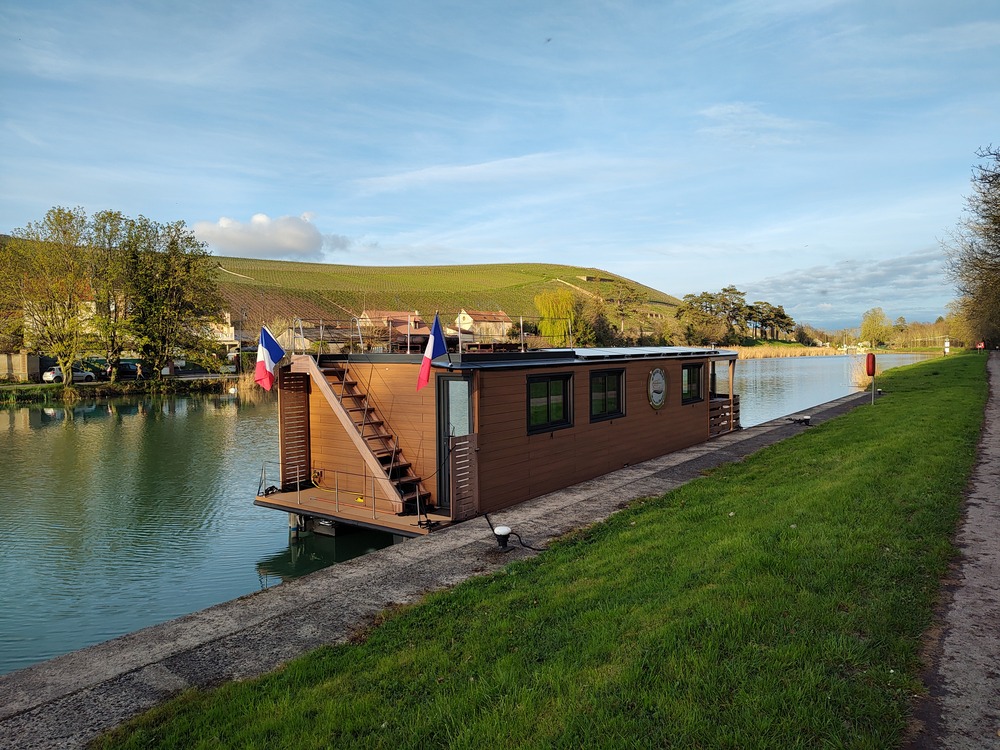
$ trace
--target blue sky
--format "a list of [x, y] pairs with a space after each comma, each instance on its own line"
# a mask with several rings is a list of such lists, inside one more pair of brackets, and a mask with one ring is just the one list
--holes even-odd
[[24, 226], [56, 205], [115, 210], [163, 221], [184, 220], [218, 254], [379, 265], [546, 261], [592, 266], [621, 274], [677, 296], [736, 285], [749, 299], [782, 304], [796, 320], [834, 328], [858, 325], [864, 310], [880, 305], [892, 319], [934, 320], [955, 295], [945, 273], [943, 243], [962, 216], [977, 148], [1000, 141], [1000, 4], [978, 0], [819, 0], [492, 2], [285, 0], [278, 2], [68, 2], [7, 0], [0, 8], [0, 233]]

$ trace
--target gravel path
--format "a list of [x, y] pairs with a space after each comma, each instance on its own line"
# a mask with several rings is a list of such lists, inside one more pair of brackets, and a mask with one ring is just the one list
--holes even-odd
[[906, 750], [992, 750], [1000, 747], [1000, 353], [992, 352], [988, 363], [990, 391], [979, 448], [979, 458], [968, 489], [965, 513], [956, 538], [959, 557], [945, 586], [945, 598], [935, 624], [928, 636], [927, 648], [931, 664], [925, 676], [930, 697], [918, 704], [912, 739], [906, 745]]

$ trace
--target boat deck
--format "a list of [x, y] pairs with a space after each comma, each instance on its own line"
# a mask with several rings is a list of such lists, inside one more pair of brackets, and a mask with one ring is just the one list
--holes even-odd
[[419, 517], [415, 515], [399, 515], [377, 511], [367, 502], [359, 503], [331, 498], [321, 490], [311, 488], [295, 492], [278, 492], [268, 495], [255, 497], [255, 505], [342, 523], [374, 529], [411, 537], [425, 535], [432, 529], [425, 523], [429, 520], [434, 528], [441, 528], [452, 524], [451, 516], [432, 512]]

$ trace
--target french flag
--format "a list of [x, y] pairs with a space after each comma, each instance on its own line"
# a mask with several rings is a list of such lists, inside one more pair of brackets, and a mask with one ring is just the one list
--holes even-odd
[[441, 327], [438, 315], [436, 314], [429, 338], [425, 349], [416, 387], [417, 391], [427, 385], [430, 379], [431, 365], [432, 360], [437, 357], [447, 353], [447, 348], [444, 336]]
[[285, 353], [269, 330], [265, 326], [261, 328], [255, 373], [255, 380], [263, 389], [270, 391], [274, 383], [276, 363], [281, 360]]

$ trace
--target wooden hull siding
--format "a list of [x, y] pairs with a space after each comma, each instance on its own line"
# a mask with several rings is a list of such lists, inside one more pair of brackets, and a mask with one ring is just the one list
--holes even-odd
[[[418, 356], [378, 356], [351, 358], [336, 365], [347, 373], [331, 378], [307, 356], [297, 357], [279, 380], [279, 412], [283, 423], [296, 424], [295, 431], [282, 429], [282, 472], [300, 476], [302, 461], [308, 461], [310, 480], [295, 492], [283, 484], [281, 494], [258, 498], [258, 504], [303, 515], [396, 530], [405, 525], [413, 533], [427, 533], [416, 522], [413, 504], [403, 504], [384, 474], [380, 476], [364, 441], [334, 402], [346, 378], [366, 394], [373, 416], [396, 437], [408, 469], [423, 480], [422, 512], [432, 512], [437, 523], [452, 522], [495, 511], [657, 456], [707, 441], [712, 435], [738, 428], [738, 397], [710, 394], [711, 357], [678, 356], [655, 358], [553, 361], [541, 358], [518, 367], [517, 355], [497, 355], [505, 364], [488, 367], [486, 354], [447, 366], [436, 365], [429, 385], [417, 392]], [[571, 374], [571, 425], [546, 432], [528, 434], [528, 376]], [[472, 434], [440, 441], [438, 433], [445, 378], [463, 377], [469, 384], [469, 407], [472, 417]], [[622, 417], [590, 421], [590, 372], [622, 371]], [[684, 364], [703, 364], [702, 400], [683, 404], [680, 386]], [[651, 407], [648, 393], [649, 375], [656, 367], [664, 372], [667, 398], [659, 409]], [[439, 474], [449, 494], [443, 510], [438, 480]], [[308, 388], [304, 386], [299, 373], [309, 373]], [[297, 444], [283, 445], [297, 436]]]
[[[530, 435], [526, 431], [527, 397], [524, 371], [480, 371], [479, 447], [478, 460], [480, 512], [489, 513], [603, 474], [705, 441], [709, 438], [709, 401], [681, 404], [680, 385], [681, 362], [656, 362], [640, 361], [624, 365], [625, 415], [620, 418], [594, 422], [590, 420], [590, 371], [608, 369], [608, 363], [596, 363], [590, 367], [573, 369], [573, 427]], [[647, 396], [647, 379], [654, 366], [663, 369], [667, 379], [667, 402], [658, 410], [651, 408]], [[530, 371], [532, 375], [567, 372], [563, 366]]]

